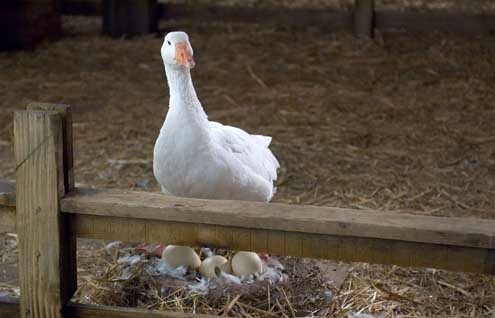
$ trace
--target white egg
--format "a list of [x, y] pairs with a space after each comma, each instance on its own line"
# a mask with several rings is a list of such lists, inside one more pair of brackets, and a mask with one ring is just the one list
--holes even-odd
[[184, 246], [168, 245], [163, 251], [162, 256], [162, 260], [167, 263], [170, 267], [176, 268], [180, 266], [184, 266], [196, 269], [200, 266], [201, 262], [199, 257], [195, 251], [192, 248]]
[[208, 257], [204, 259], [199, 268], [199, 271], [202, 276], [210, 278], [216, 277], [215, 268], [218, 267], [222, 272], [227, 273], [231, 273], [231, 269], [230, 265], [228, 261], [225, 257], [218, 255], [214, 255]]
[[251, 252], [246, 252], [242, 251], [234, 255], [232, 259], [232, 270], [234, 274], [240, 277], [244, 277], [253, 274], [262, 272], [262, 262], [258, 254]]

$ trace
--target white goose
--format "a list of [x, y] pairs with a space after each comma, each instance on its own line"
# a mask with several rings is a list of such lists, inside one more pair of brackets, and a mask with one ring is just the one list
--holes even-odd
[[170, 92], [169, 109], [154, 148], [153, 172], [164, 192], [179, 196], [211, 199], [244, 200], [269, 202], [276, 191], [273, 184], [277, 177], [278, 162], [268, 147], [271, 141], [271, 137], [250, 134], [238, 128], [209, 121], [196, 94], [189, 70], [194, 67], [193, 52], [187, 33], [181, 32], [172, 32], [166, 35], [161, 51]]

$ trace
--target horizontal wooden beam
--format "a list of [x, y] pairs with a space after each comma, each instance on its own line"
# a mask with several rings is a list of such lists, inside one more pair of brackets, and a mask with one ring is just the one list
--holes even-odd
[[291, 256], [339, 260], [351, 262], [363, 262], [407, 266], [436, 268], [457, 271], [495, 274], [495, 249], [489, 249], [416, 242], [336, 235], [313, 234], [298, 232], [273, 230], [251, 229], [238, 226], [225, 226], [133, 218], [125, 217], [73, 214], [71, 219], [72, 231], [76, 236], [84, 238], [116, 240], [132, 242], [160, 242], [168, 244], [195, 246], [206, 246], [238, 250], [244, 250]]
[[467, 218], [436, 217], [376, 211], [377, 210], [358, 210], [338, 208], [251, 202], [191, 199], [164, 195], [159, 193], [87, 189], [79, 189], [70, 193], [60, 201], [62, 212], [84, 215], [92, 215], [108, 217], [116, 217], [122, 220], [131, 219], [146, 219], [151, 224], [158, 221], [176, 222], [266, 230], [367, 238], [373, 238], [423, 243], [495, 249], [495, 220]]
[[[173, 312], [120, 307], [102, 306], [83, 304], [70, 303], [64, 307], [64, 317], [73, 318], [99, 318], [103, 317], [108, 318], [218, 318], [218, 316]], [[0, 317], [5, 318], [20, 318], [19, 311], [19, 301], [15, 298], [0, 297]]]
[[61, 210], [72, 215], [70, 221], [73, 233], [79, 237], [140, 242], [163, 242], [169, 244], [200, 246], [210, 246], [240, 250], [263, 251], [278, 255], [333, 259], [408, 266], [432, 267], [460, 271], [495, 274], [495, 220], [432, 217], [382, 212], [372, 210], [366, 211], [334, 208], [249, 202], [203, 200], [173, 197], [155, 193], [128, 191], [94, 190], [79, 190], [67, 195], [61, 202]]
[[72, 233], [78, 237], [136, 242], [160, 242], [196, 246], [211, 246], [241, 250], [264, 251], [278, 255], [284, 255], [409, 266], [430, 267], [459, 271], [495, 274], [495, 220], [422, 216], [397, 213], [389, 213], [372, 210], [357, 210], [323, 207], [230, 201], [217, 201], [182, 198], [147, 192], [83, 189], [76, 189], [61, 200], [61, 210], [70, 216], [69, 221]]
[[[163, 19], [196, 19], [202, 23], [210, 21], [220, 21], [270, 24], [288, 27], [305, 27], [309, 25], [331, 30], [340, 29], [351, 29], [352, 23], [352, 12], [343, 10], [319, 9], [311, 9], [235, 7], [198, 4], [191, 5], [183, 4], [168, 3], [158, 5], [159, 16]], [[402, 11], [386, 9], [376, 9], [376, 28], [383, 30], [400, 29], [416, 32], [430, 32], [434, 30], [459, 33], [474, 34], [495, 32], [495, 14], [475, 14], [463, 12], [450, 12], [445, 10], [417, 11]], [[67, 0], [63, 2], [62, 9], [64, 13], [73, 14], [100, 15], [102, 11], [101, 3], [97, 1], [93, 2], [83, 1], [73, 1]]]
[[103, 318], [101, 317], [110, 318], [219, 318], [219, 316], [206, 315], [202, 314], [183, 313], [166, 311], [148, 310], [136, 308], [115, 307], [109, 306], [101, 306], [82, 304], [69, 303], [65, 308], [65, 317], [76, 318]]

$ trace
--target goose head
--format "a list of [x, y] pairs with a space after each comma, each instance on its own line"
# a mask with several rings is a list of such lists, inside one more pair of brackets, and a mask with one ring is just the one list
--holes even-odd
[[195, 64], [193, 57], [193, 50], [189, 41], [188, 35], [184, 32], [171, 32], [166, 35], [163, 43], [161, 49], [161, 53], [163, 61], [165, 65], [170, 65], [178, 67], [183, 67], [189, 69], [193, 68]]

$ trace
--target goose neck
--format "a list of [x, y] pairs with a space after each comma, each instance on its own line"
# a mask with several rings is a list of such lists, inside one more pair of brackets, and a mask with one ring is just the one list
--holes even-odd
[[191, 75], [189, 69], [181, 67], [166, 65], [165, 68], [169, 90], [170, 96], [170, 100], [171, 104], [175, 104], [174, 101], [183, 101], [191, 105], [195, 104], [197, 100], [196, 92], [192, 83]]
[[207, 130], [208, 124], [207, 116], [196, 94], [191, 77], [190, 70], [186, 68], [178, 67], [171, 65], [165, 65], [167, 79], [170, 92], [169, 111], [167, 118], [170, 117], [174, 118], [174, 121], [183, 121], [187, 122], [187, 125], [207, 135]]

